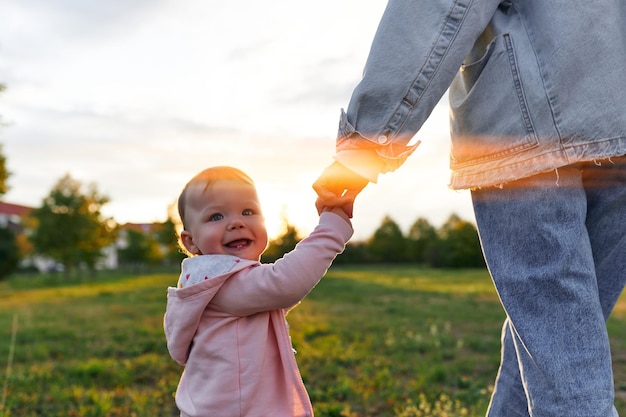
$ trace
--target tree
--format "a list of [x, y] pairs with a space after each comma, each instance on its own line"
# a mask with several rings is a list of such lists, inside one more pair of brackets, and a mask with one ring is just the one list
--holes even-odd
[[[16, 270], [19, 262], [19, 251], [15, 234], [7, 227], [0, 227], [0, 280], [4, 279], [14, 271]], [[0, 146], [0, 197], [6, 193], [9, 189], [8, 184], [8, 180], [10, 173], [6, 167], [6, 159], [3, 153], [1, 143]], [[4, 85], [0, 84], [0, 92], [4, 90]]]
[[2, 148], [2, 144], [0, 144], [0, 196], [4, 195], [9, 191], [8, 180], [10, 173], [6, 167], [6, 159], [3, 153]]
[[443, 226], [439, 229], [439, 236], [440, 242], [439, 249], [438, 266], [451, 267], [457, 268], [462, 267], [481, 267], [485, 266], [477, 230], [474, 225], [461, 219], [456, 214], [452, 214]]
[[125, 231], [126, 235], [126, 247], [119, 250], [118, 253], [120, 263], [139, 268], [146, 265], [148, 266], [156, 264], [163, 260], [163, 254], [159, 247], [159, 242], [154, 237], [147, 233], [130, 229]]
[[282, 219], [282, 226], [283, 232], [277, 237], [271, 240], [267, 248], [264, 252], [261, 258], [261, 262], [274, 262], [279, 259], [287, 253], [293, 250], [297, 244], [302, 238], [301, 238], [297, 229], [294, 225], [290, 224], [284, 213]]
[[103, 248], [112, 244], [116, 236], [116, 225], [112, 218], [104, 218], [101, 212], [102, 206], [109, 202], [108, 197], [99, 195], [95, 184], [91, 184], [84, 194], [82, 190], [82, 185], [67, 173], [56, 185], [44, 200], [41, 207], [33, 210], [31, 216], [35, 222], [35, 227], [30, 238], [36, 252], [49, 257], [63, 265], [65, 273], [69, 275], [77, 266], [85, 265], [89, 270], [94, 271], [97, 261], [101, 258]]
[[19, 261], [19, 254], [18, 247], [16, 243], [16, 237], [12, 231], [8, 228], [2, 227], [0, 229], [0, 280], [7, 278], [17, 268]]
[[[0, 196], [4, 195], [9, 189], [8, 184], [8, 180], [10, 173], [6, 167], [6, 159], [3, 153], [2, 148], [2, 144], [0, 144]], [[2, 84], [0, 84], [0, 92], [5, 91], [5, 86]], [[0, 126], [2, 123], [2, 119], [0, 116]]]
[[176, 231], [176, 223], [170, 215], [166, 221], [162, 223], [160, 228], [156, 232], [156, 241], [159, 243], [163, 250], [163, 259], [168, 264], [179, 264], [186, 256], [179, 244], [178, 239], [178, 235]]
[[345, 264], [364, 263], [372, 263], [373, 261], [370, 256], [367, 249], [367, 243], [360, 241], [351, 241], [347, 243], [347, 244], [343, 252], [337, 256], [333, 262], [333, 265]]
[[406, 261], [406, 240], [400, 228], [396, 222], [388, 216], [384, 216], [381, 224], [367, 243], [367, 250], [376, 261], [389, 262], [397, 262]]
[[432, 265], [437, 256], [438, 238], [436, 228], [429, 223], [427, 219], [420, 217], [413, 224], [410, 228], [407, 237], [407, 245], [408, 259], [415, 262]]

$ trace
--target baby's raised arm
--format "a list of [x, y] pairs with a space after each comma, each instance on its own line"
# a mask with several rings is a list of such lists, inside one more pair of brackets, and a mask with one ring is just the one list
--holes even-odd
[[[346, 222], [351, 223], [348, 214], [344, 208], [340, 207], [322, 207], [321, 212], [331, 212], [343, 218]], [[320, 211], [320, 209], [317, 210]]]

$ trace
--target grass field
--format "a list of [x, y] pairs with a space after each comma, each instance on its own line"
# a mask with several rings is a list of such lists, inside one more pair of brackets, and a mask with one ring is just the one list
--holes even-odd
[[[454, 271], [421, 269], [407, 266], [335, 267], [313, 292], [288, 317], [299, 364], [318, 417], [433, 417], [484, 416], [499, 359], [499, 336], [503, 313], [486, 272], [481, 270]], [[0, 374], [1, 387], [0, 417], [34, 416], [57, 417], [153, 417], [178, 415], [172, 396], [182, 369], [171, 360], [166, 350], [162, 327], [166, 287], [176, 282], [176, 273], [135, 276], [102, 276], [93, 280], [67, 281], [59, 277], [16, 277], [0, 284]], [[626, 415], [626, 298], [622, 297], [609, 324], [613, 346], [619, 413]]]

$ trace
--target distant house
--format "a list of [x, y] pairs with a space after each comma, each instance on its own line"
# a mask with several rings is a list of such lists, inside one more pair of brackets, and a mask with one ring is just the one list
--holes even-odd
[[[98, 264], [98, 268], [107, 269], [116, 269], [118, 266], [118, 250], [128, 247], [127, 238], [128, 230], [133, 230], [144, 233], [153, 235], [162, 227], [162, 223], [127, 223], [119, 226], [119, 233], [117, 241], [113, 245], [103, 248], [103, 257]], [[8, 228], [17, 235], [22, 234], [29, 234], [23, 224], [22, 219], [34, 209], [31, 207], [4, 202], [0, 202], [0, 227]], [[20, 263], [22, 267], [36, 267], [40, 272], [54, 270], [60, 267], [56, 262], [48, 258], [45, 258], [35, 254], [24, 259]]]
[[[27, 216], [34, 208], [31, 207], [4, 202], [0, 202], [0, 227], [7, 228], [12, 231], [15, 235], [27, 234], [28, 232], [22, 222], [23, 218]], [[55, 262], [48, 258], [42, 257], [35, 254], [20, 261], [20, 267], [25, 268], [33, 267], [40, 271], [47, 271], [55, 269], [57, 266]]]
[[[131, 231], [137, 232], [156, 238], [156, 234], [163, 229], [163, 223], [126, 223], [119, 226], [118, 231], [118, 236], [117, 241], [115, 245], [116, 254], [118, 250], [126, 249], [128, 247], [129, 243], [128, 233]], [[167, 248], [162, 247], [163, 251]], [[117, 257], [116, 259], [116, 268], [117, 266]]]
[[0, 227], [7, 228], [11, 230], [16, 234], [23, 232], [22, 218], [27, 215], [32, 211], [32, 208], [30, 207], [14, 204], [4, 202], [0, 202]]
[[[8, 227], [16, 236], [21, 235], [28, 235], [29, 231], [23, 223], [23, 219], [30, 214], [33, 209], [32, 207], [25, 206], [4, 202], [0, 202], [0, 227]], [[54, 271], [58, 270], [62, 267], [58, 263], [51, 259], [37, 254], [32, 254], [20, 260], [20, 268], [36, 268], [39, 272]]]
[[98, 263], [97, 267], [100, 269], [117, 269], [119, 266], [119, 262], [118, 251], [128, 247], [128, 233], [130, 230], [153, 236], [163, 227], [161, 223], [126, 223], [118, 226], [118, 235], [117, 239], [113, 244], [102, 249], [102, 254], [103, 256]]
[[157, 232], [161, 230], [163, 226], [162, 223], [126, 223], [119, 226], [118, 238], [115, 246], [118, 249], [124, 249], [128, 247], [128, 232], [133, 231], [149, 235], [154, 237]]

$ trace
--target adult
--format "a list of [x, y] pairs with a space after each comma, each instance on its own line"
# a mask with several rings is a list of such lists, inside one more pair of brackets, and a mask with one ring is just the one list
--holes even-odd
[[502, 336], [502, 358], [487, 416], [617, 417], [609, 342], [605, 323], [626, 282], [626, 118], [626, 95], [621, 87], [626, 79], [626, 3], [621, 0], [390, 0], [374, 38], [362, 80], [356, 86], [346, 112], [341, 113], [335, 160], [313, 184], [322, 204], [342, 204], [351, 213], [354, 199], [369, 182], [376, 182], [379, 174], [396, 170], [416, 148], [406, 146], [448, 88], [451, 113], [451, 189], [470, 189], [485, 259], [506, 313]]

